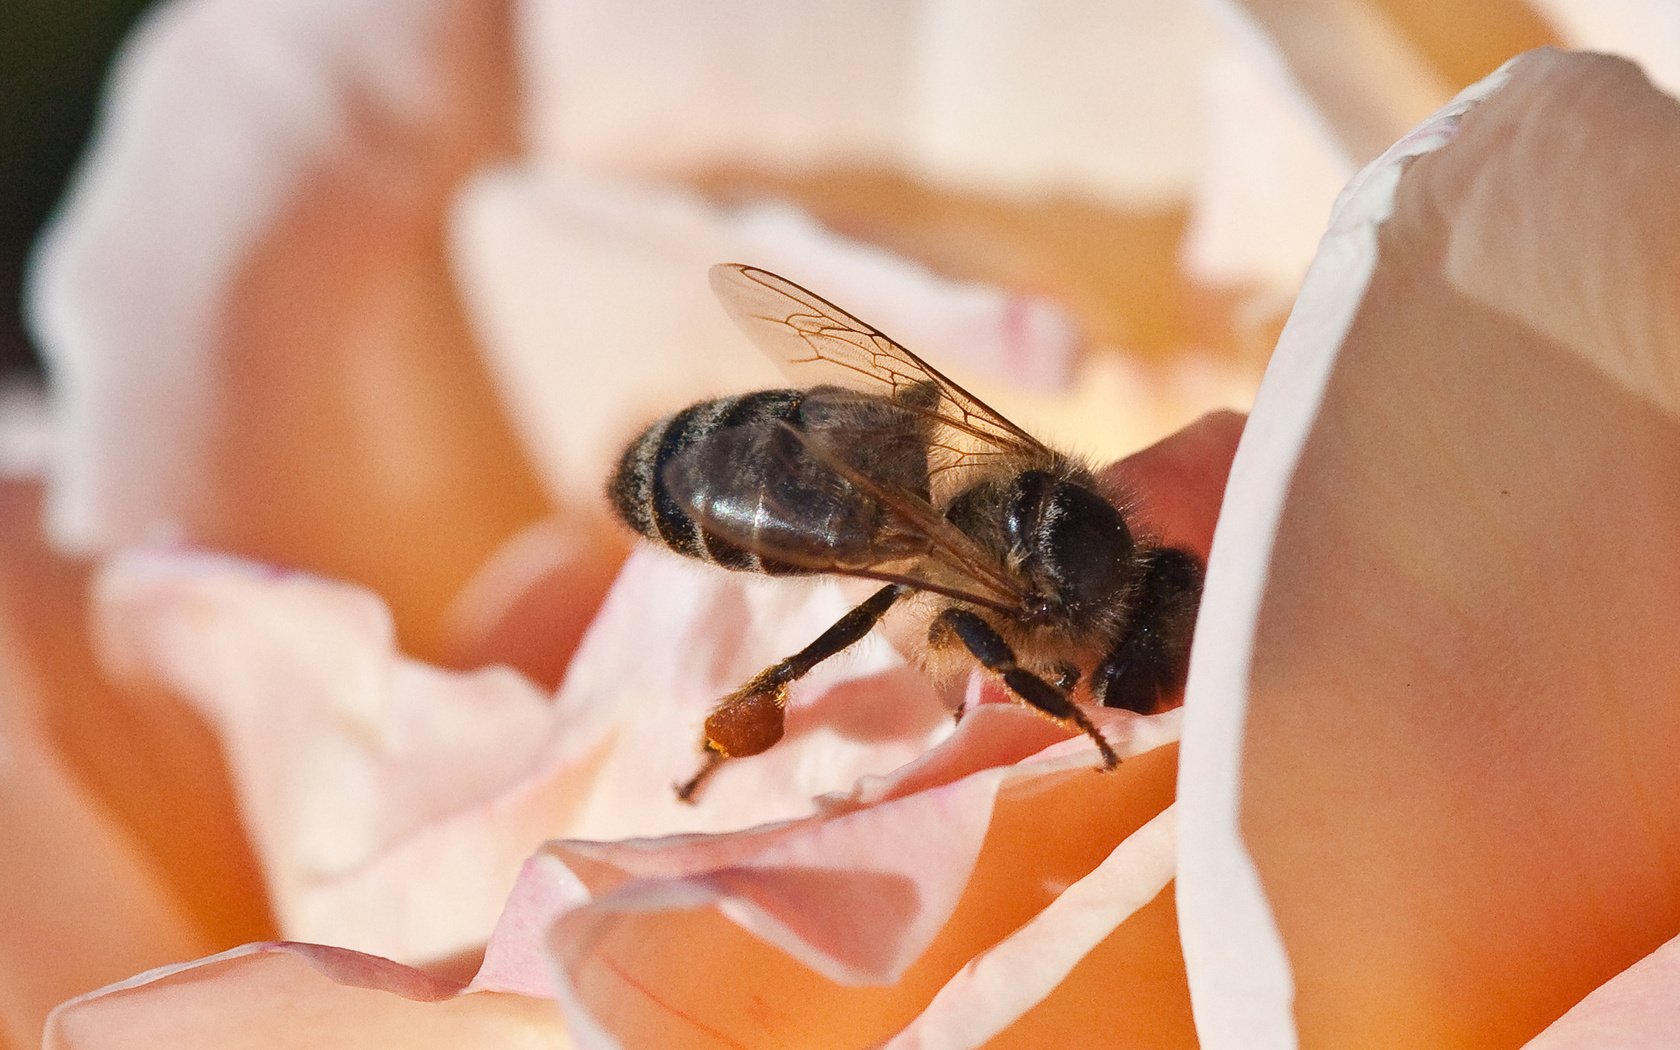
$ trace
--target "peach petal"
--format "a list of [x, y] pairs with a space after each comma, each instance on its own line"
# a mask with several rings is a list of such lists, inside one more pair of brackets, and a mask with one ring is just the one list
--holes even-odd
[[525, 5], [526, 73], [533, 90], [527, 120], [537, 153], [550, 164], [620, 174], [668, 176], [722, 165], [802, 172], [824, 167], [893, 168], [993, 194], [1060, 192], [1102, 199], [1153, 203], [1182, 196], [1198, 157], [1196, 76], [1216, 32], [1212, 19], [1195, 5], [991, 2], [951, 6], [875, 0], [844, 15], [798, 6], [750, 5], [702, 18], [678, 3], [642, 1], [633, 5], [541, 2]]
[[1680, 941], [1671, 940], [1597, 989], [1525, 1045], [1525, 1050], [1658, 1050], [1671, 1044], [1680, 1026]]
[[[781, 825], [726, 835], [611, 844], [555, 843], [532, 863], [489, 950], [479, 986], [542, 987], [545, 959], [527, 938], [553, 923], [547, 948], [561, 973], [560, 993], [578, 1030], [639, 1045], [681, 1045], [700, 1036], [753, 1042], [794, 1039], [809, 1045], [875, 1044], [910, 1021], [967, 960], [1013, 931], [1101, 862], [1112, 845], [1148, 822], [1171, 798], [1172, 751], [1163, 748], [1134, 756], [1112, 777], [1093, 770], [1088, 746], [1004, 766]], [[1169, 938], [1161, 947], [1170, 958], [1151, 955], [1147, 964], [1177, 967], [1176, 947]], [[1187, 1026], [1187, 1000], [1175, 999]], [[941, 749], [964, 747], [959, 735]]]
[[272, 943], [248, 945], [211, 957], [147, 973], [63, 1004], [49, 1020], [45, 1050], [83, 1050], [117, 1046], [129, 1050], [186, 1046], [236, 1048], [401, 1046], [407, 1048], [478, 1046], [564, 1049], [572, 1045], [554, 1003], [498, 993], [460, 993], [458, 986], [379, 958], [317, 944]]
[[1392, 210], [1396, 184], [1407, 162], [1452, 140], [1466, 111], [1505, 82], [1503, 70], [1456, 100], [1362, 171], [1344, 193], [1265, 377], [1233, 462], [1213, 547], [1186, 693], [1186, 735], [1181, 758], [1178, 902], [1198, 1031], [1206, 1046], [1291, 1045], [1295, 1040], [1290, 969], [1258, 877], [1237, 827], [1253, 627], [1267, 583], [1266, 572], [1290, 474], [1308, 436], [1312, 409], [1323, 396], [1340, 341], [1346, 336], [1377, 262], [1377, 228]]
[[[1186, 944], [1209, 1045], [1251, 1045], [1256, 1032], [1293, 1039], [1286, 973], [1292, 971], [1300, 1039], [1305, 1044], [1508, 1046], [1530, 1036], [1680, 929], [1672, 891], [1680, 831], [1670, 771], [1680, 732], [1670, 700], [1680, 676], [1669, 641], [1680, 626], [1672, 551], [1680, 531], [1675, 442], [1680, 395], [1672, 364], [1680, 326], [1670, 293], [1678, 218], [1669, 177], [1680, 162], [1680, 110], [1624, 62], [1544, 51], [1523, 58], [1474, 91], [1449, 144], [1437, 120], [1396, 148], [1438, 147], [1405, 168], [1385, 159], [1352, 186], [1282, 343], [1236, 464], [1215, 553], [1187, 711], [1181, 883]], [[1241, 831], [1272, 907], [1269, 915], [1236, 837], [1236, 772], [1242, 769]], [[1272, 974], [1270, 988], [1244, 987], [1243, 971]]]
[[[1103, 939], [1165, 889], [1175, 873], [1174, 810], [1170, 807], [1116, 847], [1097, 868], [1067, 889], [1038, 915], [993, 948], [970, 961], [938, 994], [912, 1024], [884, 1045], [887, 1050], [948, 1050], [977, 1046], [994, 1037], [1050, 995]], [[1147, 992], [1126, 981], [1116, 990], [1116, 996], [1146, 1002]]]
[[429, 879], [381, 882], [385, 907], [368, 907], [372, 898], [352, 899], [344, 886], [367, 878], [370, 862], [423, 829], [487, 802], [540, 756], [551, 712], [543, 696], [518, 676], [500, 668], [461, 676], [443, 673], [395, 655], [388, 613], [372, 596], [350, 587], [209, 555], [155, 551], [124, 554], [108, 564], [97, 585], [98, 628], [105, 662], [124, 678], [185, 697], [216, 725], [228, 754], [245, 818], [263, 861], [283, 930], [297, 934], [319, 934], [410, 959], [446, 954], [478, 942], [489, 928], [517, 861], [499, 867], [485, 854], [432, 869]]
[[469, 303], [489, 339], [493, 365], [533, 457], [556, 499], [585, 513], [601, 513], [600, 487], [623, 446], [646, 422], [704, 396], [789, 384], [789, 380], [735, 329], [711, 293], [704, 274], [715, 261], [741, 260], [769, 267], [833, 299], [954, 372], [1040, 388], [1065, 386], [1081, 339], [1068, 314], [1044, 300], [946, 280], [826, 230], [790, 207], [764, 206], [725, 211], [673, 191], [601, 182], [532, 169], [502, 169], [480, 175], [462, 195], [455, 219], [455, 251]]
[[147, 856], [212, 938], [236, 941], [269, 934], [271, 927], [250, 848], [240, 829], [217, 745], [205, 723], [189, 709], [162, 696], [118, 689], [98, 673], [87, 629], [91, 567], [52, 549], [41, 532], [43, 493], [37, 478], [0, 479], [0, 634], [6, 639], [0, 651], [19, 685], [13, 697], [28, 738], [49, 762], [61, 764], [91, 801]]
[[[423, 650], [452, 591], [502, 538], [541, 512], [539, 495], [506, 430], [443, 266], [441, 232], [446, 195], [472, 159], [505, 149], [511, 87], [502, 80], [501, 27], [494, 7], [453, 0], [336, 5], [198, 0], [161, 7], [135, 37], [115, 71], [107, 120], [61, 217], [43, 244], [33, 282], [32, 311], [66, 422], [52, 511], [56, 536], [79, 550], [104, 549], [167, 529], [203, 543], [372, 583], [393, 600], [404, 634]], [[358, 514], [342, 513], [346, 493], [354, 493]]]
[[18, 681], [0, 668], [0, 842], [0, 893], [6, 902], [6, 917], [0, 923], [0, 1042], [8, 1046], [35, 1046], [48, 1011], [62, 1000], [144, 968], [211, 950], [216, 942], [183, 901], [178, 890], [67, 768], [53, 758], [43, 739], [15, 724]]

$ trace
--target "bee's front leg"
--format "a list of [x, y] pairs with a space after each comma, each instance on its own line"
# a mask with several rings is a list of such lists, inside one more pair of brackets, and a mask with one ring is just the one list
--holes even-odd
[[953, 606], [945, 609], [935, 620], [930, 629], [931, 640], [936, 642], [948, 632], [954, 635], [986, 669], [999, 675], [1009, 689], [1032, 707], [1064, 723], [1070, 723], [1090, 737], [1099, 749], [1106, 767], [1112, 769], [1121, 761], [1107, 741], [1085, 713], [1066, 693], [1016, 662], [1016, 655], [1005, 639], [988, 622], [972, 611]]
[[911, 590], [907, 585], [893, 584], [883, 588], [849, 612], [801, 651], [768, 667], [716, 704], [705, 721], [702, 741], [703, 763], [691, 779], [675, 787], [678, 800], [691, 804], [700, 785], [727, 759], [760, 754], [781, 740], [789, 685], [809, 672], [815, 666], [867, 636], [892, 605]]

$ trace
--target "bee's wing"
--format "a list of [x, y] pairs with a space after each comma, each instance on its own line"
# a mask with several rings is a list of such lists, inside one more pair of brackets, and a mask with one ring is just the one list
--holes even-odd
[[[740, 264], [717, 264], [710, 269], [710, 283], [717, 296], [743, 332], [801, 382], [830, 382], [875, 394], [885, 394], [928, 415], [941, 426], [936, 438], [934, 472], [977, 465], [1001, 456], [1041, 463], [1055, 458], [1050, 449], [885, 334], [810, 291], [769, 271]], [[922, 390], [929, 389], [938, 396], [926, 397]]]
[[712, 552], [719, 563], [743, 568], [738, 552], [750, 552], [771, 567], [776, 563], [812, 572], [858, 576], [899, 583], [961, 599], [1008, 614], [1020, 614], [1028, 595], [993, 557], [954, 526], [918, 494], [874, 478], [846, 461], [840, 430], [815, 435], [784, 423], [726, 428], [675, 455], [660, 475], [665, 491], [697, 525], [739, 551]]

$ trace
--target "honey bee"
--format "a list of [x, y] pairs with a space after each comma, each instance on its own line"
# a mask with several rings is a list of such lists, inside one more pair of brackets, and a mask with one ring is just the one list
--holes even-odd
[[1120, 760], [1073, 694], [1082, 687], [1097, 704], [1151, 712], [1182, 688], [1204, 571], [1196, 556], [1136, 536], [1089, 466], [1040, 442], [878, 330], [793, 282], [751, 265], [723, 264], [710, 269], [711, 287], [742, 330], [792, 374], [817, 384], [705, 400], [656, 422], [628, 446], [607, 487], [616, 513], [639, 534], [681, 554], [733, 570], [779, 575], [836, 574], [879, 580], [886, 584], [797, 653], [771, 665], [715, 704], [704, 724], [699, 771], [674, 790], [685, 803], [725, 760], [763, 753], [781, 738], [790, 683], [866, 636], [892, 607], [908, 600], [928, 617], [926, 665], [938, 672], [966, 652], [1020, 700], [1091, 738], [1108, 769]]

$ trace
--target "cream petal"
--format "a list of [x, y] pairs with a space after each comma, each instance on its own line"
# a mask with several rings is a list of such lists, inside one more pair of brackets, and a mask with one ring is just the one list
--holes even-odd
[[1303, 92], [1344, 152], [1356, 163], [1371, 160], [1463, 86], [1481, 77], [1514, 53], [1558, 42], [1548, 25], [1520, 2], [1460, 0], [1423, 9], [1400, 3], [1359, 0], [1311, 0], [1289, 3], [1272, 0], [1226, 0], [1220, 6], [1250, 31], [1245, 36], [1254, 53]]
[[1530, 0], [1536, 11], [1558, 29], [1561, 39], [1572, 47], [1624, 56], [1639, 63], [1655, 84], [1671, 94], [1680, 94], [1680, 11], [1662, 0]]
[[643, 0], [628, 4], [530, 0], [519, 7], [525, 78], [529, 86], [526, 128], [536, 154], [553, 166], [648, 174], [719, 163], [756, 163], [797, 168], [824, 163], [880, 159], [896, 152], [921, 10], [905, 0], [873, 0], [841, 10], [744, 3], [704, 14], [675, 0]]
[[962, 378], [990, 375], [997, 381], [1049, 389], [1064, 386], [1081, 341], [1066, 312], [1041, 299], [945, 280], [875, 249], [837, 236], [791, 208], [767, 205], [725, 211], [678, 192], [524, 168], [486, 172], [473, 181], [457, 205], [454, 249], [469, 302], [489, 342], [494, 368], [531, 452], [557, 501], [601, 514], [600, 488], [623, 446], [646, 422], [704, 396], [790, 383], [732, 324], [709, 290], [704, 275], [713, 262], [735, 260], [764, 265], [830, 298]]
[[1342, 0], [1321, 0], [1293, 6], [1265, 0], [1226, 5], [1252, 26], [1254, 40], [1275, 49], [1275, 63], [1311, 100], [1345, 154], [1356, 162], [1374, 157], [1452, 94], [1450, 85], [1392, 19], [1375, 4]]
[[89, 1050], [106, 1047], [141, 1050], [187, 1046], [273, 1050], [284, 1047], [336, 1048], [400, 1046], [417, 1050], [463, 1046], [567, 1049], [572, 1044], [553, 1002], [497, 993], [461, 993], [458, 986], [374, 956], [313, 944], [271, 943], [247, 945], [221, 954], [146, 973], [64, 1004], [50, 1018], [44, 1050]]
[[532, 2], [523, 8], [527, 76], [532, 86], [527, 121], [538, 154], [552, 165], [646, 176], [734, 166], [800, 171], [823, 167], [895, 168], [986, 193], [1059, 192], [1113, 201], [1157, 203], [1182, 197], [1198, 155], [1198, 66], [1218, 35], [1212, 18], [1195, 5], [1152, 3], [1109, 5], [1070, 0], [1049, 3], [1006, 0], [959, 4], [875, 0], [845, 10], [749, 3], [701, 15], [682, 4], [645, 0], [632, 4]]
[[1356, 165], [1343, 144], [1331, 133], [1309, 98], [1276, 68], [1280, 61], [1266, 44], [1252, 41], [1253, 34], [1232, 33], [1233, 43], [1210, 62], [1203, 86], [1208, 114], [1204, 156], [1196, 171], [1194, 203], [1183, 247], [1184, 266], [1193, 276], [1217, 286], [1253, 289], [1252, 310], [1265, 316], [1285, 313], [1314, 254], [1327, 212]]
[[1677, 238], [1671, 174], [1680, 162], [1680, 111], [1627, 65], [1600, 57], [1541, 52], [1520, 59], [1403, 141], [1350, 187], [1279, 348], [1237, 459], [1215, 547], [1187, 705], [1181, 836], [1181, 912], [1199, 1022], [1209, 1047], [1290, 1044], [1361, 1045], [1505, 1046], [1531, 1035], [1680, 928], [1671, 890], [1680, 839], [1670, 775], [1680, 733], [1670, 698], [1680, 677], [1668, 640], [1680, 626], [1671, 553], [1679, 539], [1675, 299], [1667, 293]]
[[1094, 3], [1089, 0], [988, 0], [982, 3], [936, 2], [924, 5], [920, 48], [909, 86], [908, 166], [940, 182], [1004, 195], [1061, 193], [1132, 205], [1180, 201], [1193, 181], [1204, 132], [1200, 78], [1209, 54], [1222, 42], [1220, 28], [1202, 4]]
[[1191, 272], [1216, 283], [1254, 289], [1249, 308], [1264, 316], [1285, 311], [1311, 258], [1324, 220], [1343, 182], [1458, 88], [1477, 80], [1513, 54], [1559, 41], [1550, 25], [1520, 0], [1463, 0], [1431, 5], [1339, 0], [1281, 3], [1270, 0], [1221, 0], [1228, 41], [1205, 78], [1209, 131], [1197, 173], [1196, 205], [1185, 251]]

